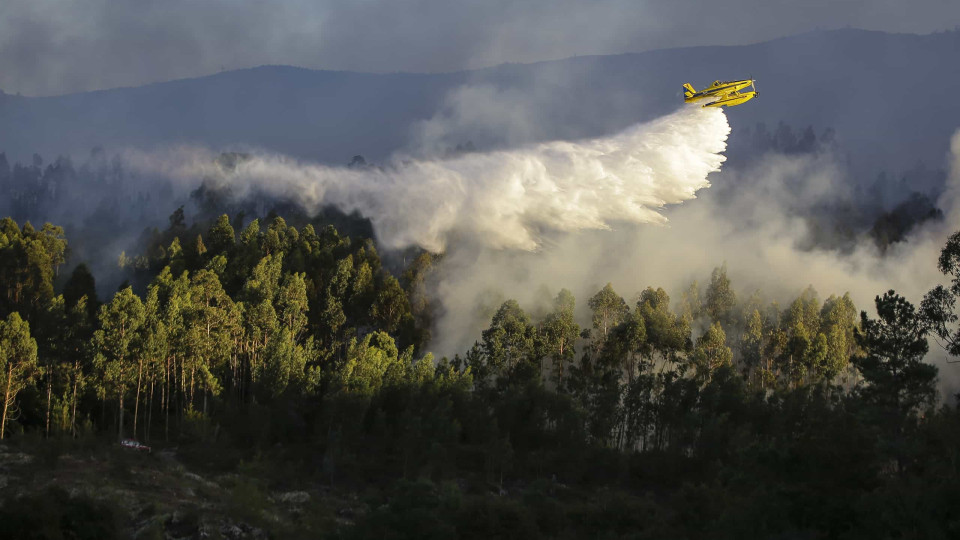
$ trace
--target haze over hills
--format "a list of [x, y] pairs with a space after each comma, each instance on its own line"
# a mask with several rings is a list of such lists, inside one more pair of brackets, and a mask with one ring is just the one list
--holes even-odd
[[436, 152], [469, 141], [480, 148], [601, 135], [677, 109], [681, 82], [703, 87], [716, 78], [756, 77], [761, 96], [747, 106], [730, 111], [733, 133], [762, 121], [772, 128], [782, 121], [796, 128], [835, 129], [857, 172], [871, 177], [883, 169], [896, 174], [920, 160], [932, 168], [944, 167], [949, 138], [960, 120], [960, 72], [949, 68], [960, 51], [960, 31], [920, 36], [848, 29], [814, 32], [746, 46], [668, 49], [636, 54], [582, 57], [532, 64], [508, 64], [481, 70], [438, 74], [373, 74], [311, 70], [284, 66], [267, 66], [144, 86], [40, 98], [0, 95], [0, 148], [12, 160], [26, 161], [34, 151], [49, 159], [58, 154], [86, 155], [93, 146], [146, 148], [185, 144], [220, 149], [252, 147], [328, 163], [344, 164], [356, 153], [378, 161], [395, 152]]

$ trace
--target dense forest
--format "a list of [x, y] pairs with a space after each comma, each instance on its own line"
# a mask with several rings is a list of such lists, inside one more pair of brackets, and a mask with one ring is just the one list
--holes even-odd
[[[723, 266], [673, 300], [661, 289], [649, 287], [627, 300], [609, 284], [584, 301], [561, 289], [549, 309], [525, 309], [510, 299], [498, 307], [474, 347], [452, 358], [435, 358], [427, 351], [435, 308], [424, 285], [441, 256], [418, 252], [391, 271], [370, 239], [348, 237], [320, 221], [293, 226], [279, 216], [251, 220], [225, 215], [187, 225], [182, 207], [170, 215], [168, 228], [143, 236], [141, 254], [119, 259], [130, 280], [111, 296], [99, 299], [94, 276], [84, 263], [65, 269], [71, 248], [61, 227], [0, 220], [0, 390], [4, 449], [50, 456], [39, 462], [49, 471], [65, 467], [60, 453], [104, 451], [129, 474], [148, 469], [167, 449], [194, 472], [226, 475], [229, 519], [264, 537], [423, 538], [821, 538], [950, 538], [960, 531], [954, 504], [960, 494], [960, 418], [952, 397], [937, 394], [937, 368], [924, 362], [931, 339], [955, 356], [960, 352], [956, 304], [960, 291], [960, 231], [944, 246], [938, 265], [951, 284], [933, 289], [917, 307], [893, 291], [878, 293], [875, 318], [857, 310], [847, 294], [821, 298], [810, 288], [786, 305], [736, 294]], [[190, 521], [167, 516], [155, 505], [130, 517], [97, 490], [63, 492], [60, 479], [11, 491], [0, 511], [0, 537], [55, 537], [68, 528], [80, 537], [129, 536], [133, 522], [148, 523], [136, 535], [237, 536], [211, 529], [203, 510]], [[306, 495], [322, 488], [349, 495], [353, 509], [337, 514], [317, 500], [281, 519], [266, 516], [267, 492], [293, 488]], [[123, 451], [115, 441], [130, 437], [154, 447], [152, 456]], [[575, 317], [576, 302], [586, 302], [592, 319], [581, 328]]]
[[[924, 362], [931, 346], [960, 357], [957, 305], [960, 288], [960, 231], [944, 246], [938, 265], [950, 286], [934, 288], [916, 305], [892, 291], [879, 291], [874, 306], [857, 306], [840, 290], [823, 299], [810, 287], [782, 305], [729, 279], [723, 264], [673, 298], [662, 288], [617, 292], [610, 283], [585, 299], [556, 289], [535, 305], [463, 305], [459, 309], [487, 313], [489, 323], [474, 345], [447, 359], [429, 353], [434, 321], [444, 315], [432, 288], [444, 255], [418, 251], [379, 253], [369, 220], [328, 209], [309, 217], [291, 202], [256, 196], [237, 199], [217, 178], [206, 178], [191, 193], [139, 176], [97, 147], [77, 166], [68, 158], [11, 165], [0, 156], [0, 253], [0, 484], [0, 537], [453, 538], [952, 538], [960, 531], [951, 503], [960, 495], [960, 419], [952, 389], [938, 384], [936, 367]], [[845, 249], [867, 239], [883, 251], [924, 221], [944, 219], [934, 203], [945, 173], [919, 165], [900, 182], [914, 190], [854, 192], [854, 200], [793, 209], [811, 225], [810, 248]], [[829, 156], [840, 154], [833, 131], [795, 130], [782, 123], [773, 131], [761, 124], [732, 138], [729, 169], [748, 170], [758, 155]], [[227, 173], [246, 155], [227, 153], [217, 160]], [[145, 455], [117, 443], [130, 438], [153, 448]], [[744, 186], [716, 187], [721, 198]], [[369, 166], [357, 155], [350, 167]]]

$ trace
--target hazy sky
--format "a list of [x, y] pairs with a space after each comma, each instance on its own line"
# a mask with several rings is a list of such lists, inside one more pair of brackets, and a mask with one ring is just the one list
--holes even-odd
[[924, 33], [952, 29], [960, 25], [960, 2], [954, 0], [609, 0], [154, 0], [0, 0], [0, 89], [12, 94], [45, 95], [141, 84], [265, 64], [286, 64], [314, 68], [371, 71], [448, 71], [481, 67], [506, 62], [527, 62], [579, 55], [630, 52], [677, 46], [749, 43], [817, 29], [852, 27], [900, 32]]

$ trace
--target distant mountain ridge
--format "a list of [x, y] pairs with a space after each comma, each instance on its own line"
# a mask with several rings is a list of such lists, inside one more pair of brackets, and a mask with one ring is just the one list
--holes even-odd
[[[328, 163], [344, 164], [356, 153], [375, 161], [410, 147], [428, 119], [448, 115], [450, 125], [462, 120], [450, 107], [471, 108], [470, 94], [457, 94], [459, 88], [487, 89], [485, 106], [495, 115], [502, 95], [505, 118], [523, 116], [498, 132], [498, 123], [487, 124], [476, 146], [485, 148], [545, 139], [566, 139], [600, 135], [666, 113], [680, 105], [679, 88], [685, 81], [701, 87], [717, 79], [756, 77], [760, 98], [728, 112], [734, 131], [762, 122], [774, 127], [780, 120], [796, 127], [834, 128], [860, 171], [889, 170], [895, 174], [920, 160], [933, 167], [943, 167], [950, 137], [960, 126], [960, 71], [954, 68], [960, 52], [960, 31], [917, 35], [846, 29], [814, 32], [750, 45], [669, 49], [632, 54], [578, 57], [531, 64], [508, 64], [472, 71], [432, 74], [401, 73], [381, 74], [313, 70], [283, 66], [266, 66], [142, 86], [38, 98], [0, 94], [0, 148], [12, 159], [26, 160], [35, 151], [49, 159], [58, 154], [86, 155], [94, 145], [111, 150], [127, 146], [142, 148], [181, 144], [197, 144], [218, 149], [252, 147]], [[469, 124], [450, 134], [452, 143], [471, 136]], [[451, 94], [460, 98], [451, 106]]]

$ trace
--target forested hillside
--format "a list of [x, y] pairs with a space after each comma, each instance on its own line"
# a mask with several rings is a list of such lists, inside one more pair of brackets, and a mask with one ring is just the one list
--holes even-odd
[[[875, 319], [837, 290], [823, 300], [810, 288], [786, 306], [736, 294], [723, 266], [675, 300], [654, 286], [622, 296], [608, 284], [588, 299], [558, 290], [551, 310], [525, 309], [510, 299], [498, 308], [474, 347], [452, 358], [435, 358], [427, 351], [434, 307], [422, 286], [438, 256], [415, 253], [400, 265], [385, 265], [371, 239], [346, 237], [320, 218], [293, 226], [278, 215], [246, 222], [242, 215], [187, 224], [182, 209], [171, 214], [168, 227], [143, 238], [140, 254], [120, 257], [130, 284], [100, 299], [88, 266], [64, 267], [71, 244], [57, 225], [0, 220], [0, 391], [4, 396], [0, 434], [7, 495], [0, 531], [18, 538], [41, 527], [71, 526], [92, 538], [141, 534], [374, 538], [539, 538], [950, 537], [960, 526], [952, 505], [958, 494], [958, 429], [960, 420], [952, 397], [936, 395], [937, 368], [922, 362], [931, 336], [958, 354], [955, 302], [960, 292], [960, 232], [951, 237], [938, 263], [953, 285], [932, 290], [918, 307], [894, 292], [877, 291]], [[161, 460], [170, 458], [189, 468], [203, 495], [157, 498], [152, 492], [178, 492], [186, 474]], [[70, 484], [81, 469], [103, 467], [102, 487]], [[153, 446], [152, 455], [125, 454], [115, 441], [131, 437]], [[576, 302], [587, 303], [593, 318], [581, 328], [574, 316]], [[43, 465], [29, 482], [31, 454]], [[120, 491], [135, 479], [149, 488]], [[328, 500], [335, 498], [343, 511], [335, 514]]]

